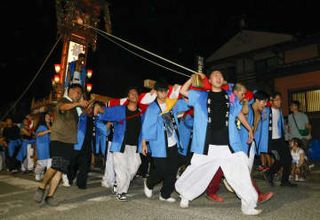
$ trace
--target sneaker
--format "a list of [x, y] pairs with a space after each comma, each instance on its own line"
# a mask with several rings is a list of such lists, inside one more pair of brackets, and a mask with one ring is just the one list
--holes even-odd
[[181, 196], [180, 207], [181, 208], [189, 208], [189, 200]]
[[224, 200], [221, 196], [220, 198], [217, 194], [207, 194], [207, 198], [211, 200], [213, 200], [217, 202], [222, 202], [220, 203], [224, 202]]
[[225, 187], [229, 192], [233, 193], [234, 192], [232, 188], [229, 184], [225, 178], [223, 178], [223, 182]]
[[176, 199], [172, 197], [170, 197], [166, 199], [164, 198], [160, 195], [159, 196], [159, 200], [161, 201], [165, 201], [171, 203], [177, 202], [176, 201]]
[[62, 186], [63, 185], [65, 187], [69, 187], [72, 186], [68, 183], [70, 182], [63, 182]]
[[116, 195], [116, 199], [119, 201], [128, 201], [126, 195], [126, 193], [119, 193], [117, 194]]
[[17, 169], [13, 169], [10, 171], [11, 173], [12, 174], [18, 173], [18, 170]]
[[270, 168], [268, 167], [264, 167], [261, 172], [266, 172], [270, 170]]
[[45, 193], [45, 189], [38, 188], [35, 192], [33, 197], [34, 201], [38, 202], [39, 203], [42, 201]]
[[258, 199], [258, 203], [263, 203], [269, 200], [273, 197], [273, 192], [265, 192], [267, 193], [263, 193], [259, 194]]
[[145, 178], [144, 185], [144, 193], [147, 198], [151, 198], [152, 196], [152, 189], [149, 189], [146, 184], [146, 180]]
[[257, 209], [251, 208], [253, 209], [243, 209], [242, 211], [244, 215], [259, 215], [262, 211], [263, 210]]
[[41, 181], [41, 175], [40, 174], [36, 174], [35, 176], [35, 180], [38, 182]]
[[305, 178], [301, 177], [299, 179], [298, 177], [298, 182], [305, 182], [307, 180]]
[[53, 198], [55, 197], [49, 196], [51, 197], [46, 197], [45, 201], [47, 205], [48, 204], [50, 206], [58, 206], [59, 204], [59, 202], [55, 199]]

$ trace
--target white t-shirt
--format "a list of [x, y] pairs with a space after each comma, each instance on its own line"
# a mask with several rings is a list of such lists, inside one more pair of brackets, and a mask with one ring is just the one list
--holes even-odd
[[[167, 137], [168, 147], [172, 147], [177, 144], [177, 142], [175, 136], [175, 131], [174, 129], [172, 133], [170, 137], [168, 131], [167, 133]], [[161, 103], [163, 104], [159, 104], [162, 111], [162, 112], [166, 110], [166, 103]]]
[[278, 109], [271, 108], [272, 110], [272, 139], [278, 139], [282, 137], [279, 134], [278, 122], [280, 119], [280, 110]]
[[299, 147], [296, 151], [292, 150], [291, 149], [292, 163], [297, 164], [299, 163], [300, 158], [301, 154], [304, 154], [304, 150], [300, 148]]
[[76, 83], [81, 84], [80, 77], [80, 72], [76, 71], [74, 71], [72, 82], [72, 83]]

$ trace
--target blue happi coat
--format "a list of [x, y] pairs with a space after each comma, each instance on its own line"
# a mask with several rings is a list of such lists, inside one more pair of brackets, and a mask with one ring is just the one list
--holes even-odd
[[[127, 106], [114, 106], [116, 107], [105, 108], [105, 112], [101, 114], [100, 119], [101, 120], [106, 121], [113, 122], [114, 130], [114, 132], [112, 142], [110, 147], [110, 151], [113, 152], [123, 152], [124, 150], [124, 140], [126, 128], [126, 110]], [[139, 143], [137, 143], [137, 147], [140, 142], [141, 138], [141, 134], [140, 133], [139, 139]]]
[[[193, 135], [192, 142], [191, 151], [198, 154], [206, 154], [205, 145], [206, 136], [208, 121], [208, 92], [204, 91], [189, 90], [188, 95], [189, 101], [189, 105], [194, 107], [194, 120]], [[228, 129], [229, 131], [229, 140], [230, 150], [234, 152], [242, 151], [242, 145], [239, 132], [236, 125], [237, 117], [242, 110], [242, 106], [236, 96], [232, 95], [231, 90], [226, 92], [227, 97], [225, 98], [229, 99]]]
[[85, 114], [81, 114], [79, 117], [78, 122], [77, 138], [77, 142], [74, 146], [74, 150], [76, 150], [80, 151], [82, 148], [85, 137], [87, 126], [87, 117], [89, 117]]
[[48, 133], [42, 136], [38, 136], [38, 133], [45, 131], [49, 130], [48, 129], [46, 125], [41, 125], [37, 128], [36, 133], [36, 144], [37, 156], [38, 160], [43, 160], [50, 159], [50, 134]]
[[27, 154], [27, 148], [29, 144], [35, 144], [35, 139], [22, 139], [21, 146], [17, 155], [16, 158], [18, 161], [22, 161], [26, 158]]
[[[143, 122], [142, 127], [142, 138], [149, 142], [149, 150], [152, 157], [159, 158], [167, 158], [167, 139], [163, 119], [161, 115], [161, 109], [156, 99], [155, 101], [150, 104], [147, 109], [145, 113]], [[178, 125], [178, 120], [177, 116], [179, 113], [187, 111], [189, 108], [187, 104], [184, 100], [180, 99], [171, 110], [175, 121], [176, 125]], [[182, 147], [180, 140], [178, 136], [177, 132], [173, 132], [177, 141], [177, 145], [178, 149]], [[176, 128], [179, 134], [179, 127]]]
[[107, 138], [109, 135], [111, 130], [107, 129], [106, 122], [101, 119], [102, 114], [100, 114], [96, 117], [95, 124], [95, 144], [94, 149], [95, 147], [95, 153], [100, 153], [101, 151], [103, 155], [105, 155], [107, 147]]
[[187, 115], [181, 119], [178, 125], [180, 138], [181, 147], [178, 149], [180, 154], [184, 156], [185, 156], [189, 153], [188, 152], [190, 145], [193, 128], [193, 123], [194, 121], [193, 116], [189, 115]]
[[[258, 150], [259, 153], [269, 153], [270, 149], [269, 146], [271, 142], [272, 136], [273, 125], [272, 122], [272, 112], [271, 107], [266, 107], [263, 112], [262, 114], [261, 127], [261, 133], [259, 141], [257, 142]], [[280, 114], [279, 119], [276, 126], [278, 126], [278, 131], [281, 131], [281, 138], [284, 138], [284, 121], [282, 112], [280, 109]]]

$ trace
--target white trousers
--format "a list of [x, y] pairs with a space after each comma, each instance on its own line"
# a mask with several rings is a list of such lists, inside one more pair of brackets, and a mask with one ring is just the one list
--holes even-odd
[[254, 162], [255, 154], [255, 142], [253, 141], [250, 148], [249, 152], [248, 161], [248, 165], [250, 173], [251, 173]]
[[115, 175], [113, 159], [113, 153], [111, 152], [110, 151], [111, 142], [109, 140], [108, 145], [108, 147], [106, 157], [106, 162], [104, 175], [102, 181], [102, 185], [103, 185], [109, 188], [114, 186], [115, 182], [116, 184], [116, 179]]
[[209, 145], [208, 155], [194, 154], [191, 160], [191, 163], [176, 182], [175, 187], [177, 192], [183, 197], [191, 201], [202, 194], [206, 189], [213, 177], [219, 167], [223, 170], [224, 176], [237, 195], [241, 200], [241, 210], [249, 210], [256, 207], [258, 197], [257, 193], [252, 184], [248, 164], [248, 157], [245, 153], [241, 152], [234, 153], [232, 154], [228, 146], [219, 146]]
[[116, 174], [117, 192], [118, 193], [127, 193], [131, 181], [135, 176], [141, 163], [141, 159], [139, 153], [137, 153], [137, 146], [127, 145], [126, 145], [123, 153], [119, 152], [113, 152], [113, 157], [114, 169]]
[[34, 171], [36, 175], [41, 175], [43, 174], [45, 169], [49, 169], [51, 166], [51, 159], [46, 159], [42, 160], [37, 160], [36, 164], [35, 171]]
[[27, 153], [26, 158], [22, 161], [21, 166], [21, 170], [24, 171], [32, 171], [34, 167], [34, 163], [33, 159], [34, 149], [32, 146], [32, 144], [28, 144], [27, 147]]

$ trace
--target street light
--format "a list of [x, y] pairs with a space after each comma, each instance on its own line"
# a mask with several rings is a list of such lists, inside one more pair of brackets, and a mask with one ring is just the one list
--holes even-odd
[[90, 69], [88, 69], [87, 72], [87, 77], [90, 79], [92, 77], [93, 71]]
[[87, 91], [90, 92], [92, 89], [93, 85], [90, 83], [89, 82], [86, 86]]

